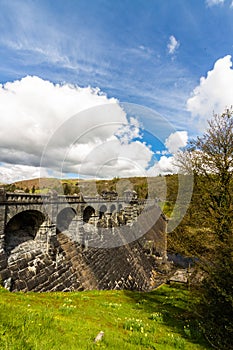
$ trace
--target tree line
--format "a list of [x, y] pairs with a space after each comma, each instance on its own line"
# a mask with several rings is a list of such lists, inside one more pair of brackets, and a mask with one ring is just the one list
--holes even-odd
[[187, 147], [177, 155], [176, 163], [182, 173], [188, 175], [193, 174], [194, 188], [191, 202], [186, 214], [181, 223], [168, 237], [170, 250], [191, 256], [196, 257], [198, 261], [197, 268], [202, 277], [201, 282], [195, 285], [195, 289], [200, 301], [198, 307], [194, 312], [209, 343], [216, 349], [231, 349], [233, 334], [233, 109], [228, 109], [221, 114], [215, 114], [208, 122], [208, 128], [204, 134], [191, 141]]

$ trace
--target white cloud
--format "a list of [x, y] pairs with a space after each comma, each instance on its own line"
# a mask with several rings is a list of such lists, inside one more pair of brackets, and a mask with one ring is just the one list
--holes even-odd
[[180, 44], [172, 34], [169, 38], [169, 42], [167, 46], [169, 54], [174, 54], [177, 49], [179, 48]]
[[[175, 155], [177, 151], [181, 148], [186, 146], [187, 144], [188, 139], [188, 135], [187, 131], [177, 131], [175, 132], [170, 134], [168, 138], [165, 141], [165, 145], [167, 149], [167, 150], [161, 153], [163, 154], [160, 158], [153, 166], [148, 169], [147, 174], [149, 176], [156, 176], [160, 174], [168, 174], [177, 173], [178, 169], [175, 165]], [[165, 155], [169, 153], [173, 155], [171, 156]], [[156, 154], [158, 154], [157, 151]]]
[[9, 182], [42, 176], [64, 177], [73, 176], [104, 178], [155, 175], [177, 171], [172, 164], [172, 158], [168, 153], [174, 154], [179, 148], [185, 146], [187, 139], [187, 131], [181, 131], [172, 133], [165, 142], [168, 151], [162, 154], [160, 150], [155, 151], [157, 155], [161, 156], [159, 161], [154, 164], [152, 159], [156, 158], [151, 146], [145, 143], [143, 137], [143, 125], [134, 117], [128, 117], [115, 98], [110, 99], [97, 89], [80, 87], [66, 84], [62, 85], [52, 83], [34, 76], [29, 76], [20, 80], [0, 85], [0, 115], [1, 119], [0, 138], [0, 182]]
[[[177, 131], [175, 132], [170, 134], [168, 138], [165, 141], [165, 145], [167, 149], [161, 153], [161, 151], [159, 154], [162, 155], [158, 161], [152, 166], [148, 169], [147, 174], [149, 176], [156, 176], [160, 174], [168, 174], [177, 173], [178, 169], [176, 165], [175, 164], [176, 152], [181, 148], [186, 146], [188, 141], [188, 135], [187, 131]], [[167, 154], [172, 154], [172, 156], [171, 156]], [[158, 154], [159, 153], [157, 151], [156, 154]]]
[[178, 169], [174, 164], [174, 156], [168, 157], [163, 155], [158, 162], [157, 162], [147, 171], [148, 176], [157, 176], [161, 174], [168, 174], [177, 173]]
[[206, 0], [206, 3], [208, 7], [210, 7], [216, 5], [224, 4], [225, 0]]
[[119, 129], [115, 134], [117, 136], [118, 136], [122, 143], [126, 144], [130, 142], [132, 140], [136, 138], [142, 138], [141, 134], [140, 133], [140, 128], [141, 126], [139, 122], [136, 118], [130, 117], [130, 123], [125, 125], [122, 125]]
[[[131, 142], [133, 143], [122, 144], [120, 140], [116, 138], [112, 138], [112, 140], [104, 143], [99, 144], [92, 148], [92, 151], [88, 153], [81, 163], [77, 167], [78, 172], [89, 174], [96, 178], [120, 176], [118, 177], [135, 176], [146, 176], [146, 169], [152, 157], [153, 153], [144, 143], [137, 141]], [[72, 170], [76, 170], [75, 168]]]
[[[100, 95], [98, 89], [82, 88], [66, 85], [55, 85], [49, 82], [36, 77], [28, 76], [19, 81], [0, 85], [0, 114], [1, 118], [0, 139], [2, 161], [8, 160], [19, 155], [24, 165], [28, 158], [33, 162], [38, 163], [41, 152], [46, 143], [57, 127], [73, 115], [81, 111], [91, 107], [103, 104], [112, 104], [117, 105], [117, 101], [113, 99], [109, 99], [104, 95]], [[119, 121], [125, 122], [126, 120], [122, 112], [119, 116]], [[36, 160], [31, 158], [36, 155]], [[9, 154], [9, 150], [12, 150], [12, 154]], [[65, 139], [63, 135], [61, 142]]]
[[180, 148], [185, 147], [187, 144], [188, 139], [188, 135], [187, 131], [178, 131], [173, 133], [166, 139], [165, 144], [168, 150], [168, 152], [173, 154], [177, 152]]
[[187, 101], [187, 109], [192, 115], [200, 130], [206, 126], [206, 121], [212, 117], [213, 112], [218, 113], [222, 113], [226, 107], [230, 107], [233, 103], [233, 74], [231, 57], [232, 56], [229, 55], [217, 60], [214, 65], [214, 68], [208, 72], [206, 77], [200, 77], [200, 83], [193, 91], [193, 95]]
[[[0, 157], [1, 161], [0, 170], [1, 182], [10, 182], [26, 178], [39, 177], [41, 160], [43, 166], [47, 167], [44, 176], [49, 172], [53, 175], [72, 173], [97, 177], [132, 176], [141, 175], [147, 168], [153, 154], [150, 147], [139, 141], [140, 137], [140, 124], [134, 117], [127, 120], [125, 113], [119, 105], [116, 99], [109, 99], [97, 89], [79, 87], [68, 85], [57, 85], [34, 76], [29, 76], [20, 80], [0, 85], [0, 115], [1, 119], [0, 138]], [[45, 151], [42, 157], [44, 146]]]
[[16, 164], [16, 165], [4, 163], [0, 163], [0, 182], [8, 183], [12, 182], [12, 178], [14, 181], [18, 181], [31, 178], [38, 178], [40, 175], [40, 169], [37, 167], [30, 166], [24, 165], [20, 165]]

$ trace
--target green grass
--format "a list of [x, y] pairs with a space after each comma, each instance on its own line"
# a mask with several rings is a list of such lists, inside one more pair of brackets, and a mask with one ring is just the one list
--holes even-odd
[[[198, 325], [192, 317], [189, 308], [191, 298], [190, 293], [183, 286], [169, 286], [165, 285], [156, 290], [148, 293], [121, 291], [97, 291], [62, 293], [11, 293], [1, 288], [0, 293], [0, 349], [19, 350], [61, 350], [66, 349], [70, 350], [103, 349], [135, 350], [144, 349], [168, 350], [181, 349], [199, 350], [209, 349], [205, 343], [199, 332]], [[98, 343], [94, 343], [95, 337], [101, 330], [105, 333], [103, 339]]]

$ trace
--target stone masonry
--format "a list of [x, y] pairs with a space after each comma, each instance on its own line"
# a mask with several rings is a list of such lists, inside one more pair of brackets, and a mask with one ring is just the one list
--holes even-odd
[[138, 201], [128, 202], [124, 199], [106, 200], [99, 198], [84, 198], [80, 196], [58, 196], [54, 194], [43, 196], [38, 195], [6, 193], [1, 189], [0, 194], [0, 275], [1, 283], [8, 289], [12, 291], [67, 291], [97, 289], [127, 289], [144, 291], [153, 288], [162, 282], [166, 277], [164, 273], [166, 266], [166, 230], [167, 222], [157, 205], [151, 202], [146, 204]]

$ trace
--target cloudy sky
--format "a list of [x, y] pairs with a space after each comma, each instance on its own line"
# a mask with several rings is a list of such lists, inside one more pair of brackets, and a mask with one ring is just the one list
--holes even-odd
[[171, 160], [177, 150], [186, 145], [188, 139], [202, 133], [213, 111], [221, 113], [225, 107], [233, 105], [233, 73], [232, 66], [233, 44], [233, 0], [120, 0], [116, 1], [102, 0], [18, 0], [0, 0], [0, 116], [1, 120], [0, 137], [0, 183], [41, 176], [84, 177], [104, 177], [164, 174], [175, 170]]

